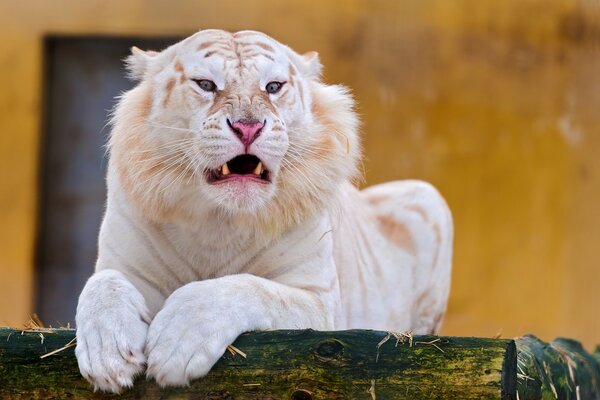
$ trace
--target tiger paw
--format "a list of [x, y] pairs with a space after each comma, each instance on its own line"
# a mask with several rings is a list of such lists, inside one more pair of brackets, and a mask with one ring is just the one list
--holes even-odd
[[90, 278], [81, 295], [76, 315], [77, 331], [77, 345], [75, 351], [81, 373], [85, 379], [93, 385], [95, 390], [119, 393], [123, 388], [132, 387], [135, 376], [143, 371], [146, 360], [144, 349], [150, 319], [142, 296], [118, 271], [102, 271]]
[[193, 379], [205, 376], [226, 350], [227, 346], [233, 342], [242, 331], [240, 327], [236, 328], [235, 320], [232, 316], [232, 308], [228, 309], [214, 305], [214, 296], [208, 288], [206, 282], [194, 282], [183, 287], [174, 292], [167, 300], [162, 310], [157, 314], [149, 328], [146, 349], [148, 367], [146, 373], [148, 377], [154, 378], [160, 386], [185, 386]]

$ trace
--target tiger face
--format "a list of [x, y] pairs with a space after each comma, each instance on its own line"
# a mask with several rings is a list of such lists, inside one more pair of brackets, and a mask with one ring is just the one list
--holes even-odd
[[128, 65], [131, 76], [142, 81], [137, 87], [123, 96], [115, 115], [115, 127], [110, 141], [111, 157], [124, 190], [144, 209], [161, 216], [182, 212], [188, 217], [197, 210], [218, 210], [230, 215], [249, 215], [297, 220], [326, 201], [338, 184], [354, 175], [359, 151], [352, 99], [344, 88], [320, 83], [321, 66], [316, 53], [299, 54], [262, 33], [250, 31], [233, 33], [217, 30], [204, 30], [159, 53], [133, 49]]

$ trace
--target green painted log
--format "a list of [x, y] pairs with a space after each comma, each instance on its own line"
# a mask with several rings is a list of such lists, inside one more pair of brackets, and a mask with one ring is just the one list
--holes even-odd
[[[298, 400], [321, 399], [379, 399], [516, 399], [516, 349], [514, 340], [449, 337], [416, 336], [411, 339], [402, 335], [395, 336], [376, 331], [350, 331], [320, 332], [304, 330], [260, 332], [244, 334], [233, 344], [248, 357], [226, 353], [207, 377], [195, 381], [187, 388], [159, 389], [155, 383], [139, 378], [132, 389], [123, 393], [122, 398], [167, 399], [287, 399]], [[22, 333], [16, 330], [0, 329], [0, 399], [114, 398], [101, 393], [93, 393], [87, 383], [80, 376], [72, 347], [42, 359], [42, 355], [62, 347], [74, 338], [74, 330], [56, 330], [51, 333]]]
[[593, 354], [588, 354], [579, 342], [569, 339], [560, 338], [548, 343], [544, 342], [533, 336], [529, 335], [516, 339], [518, 352], [517, 385], [520, 400], [554, 399], [573, 400], [600, 399], [600, 348]]

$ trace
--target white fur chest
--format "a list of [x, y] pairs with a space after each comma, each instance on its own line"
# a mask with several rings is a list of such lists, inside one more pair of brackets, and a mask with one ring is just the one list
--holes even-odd
[[[159, 306], [172, 292], [190, 282], [216, 278], [228, 275], [247, 273], [270, 279], [286, 280], [310, 279], [310, 274], [303, 277], [296, 267], [311, 259], [332, 259], [332, 244], [330, 235], [324, 235], [330, 228], [329, 220], [324, 214], [309, 220], [280, 235], [270, 236], [224, 217], [200, 219], [177, 224], [171, 223], [155, 224], [142, 217], [131, 208], [123, 196], [110, 195], [106, 214], [100, 234], [100, 250], [98, 266], [119, 266], [120, 270], [147, 290], [142, 290], [152, 309]], [[287, 274], [299, 276], [291, 279]], [[159, 293], [162, 299], [155, 299]]]

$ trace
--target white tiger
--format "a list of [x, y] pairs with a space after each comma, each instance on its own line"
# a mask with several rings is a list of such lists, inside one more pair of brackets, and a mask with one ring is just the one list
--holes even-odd
[[230, 32], [205, 29], [157, 54], [133, 48], [127, 64], [131, 76], [141, 82], [122, 96], [115, 111], [109, 144], [108, 197], [106, 212], [100, 232], [97, 268], [81, 293], [77, 310], [77, 358], [82, 375], [98, 389], [116, 392], [131, 385], [135, 376], [144, 370], [161, 385], [183, 385], [206, 374], [240, 333], [256, 330], [310, 328], [321, 330], [360, 328], [427, 333], [436, 332], [446, 308], [450, 279], [453, 227], [447, 204], [431, 185], [417, 181], [396, 181], [359, 191], [353, 184], [361, 152], [352, 97], [344, 87], [324, 84], [320, 79], [321, 66], [316, 52], [300, 55], [264, 34], [252, 31]]

